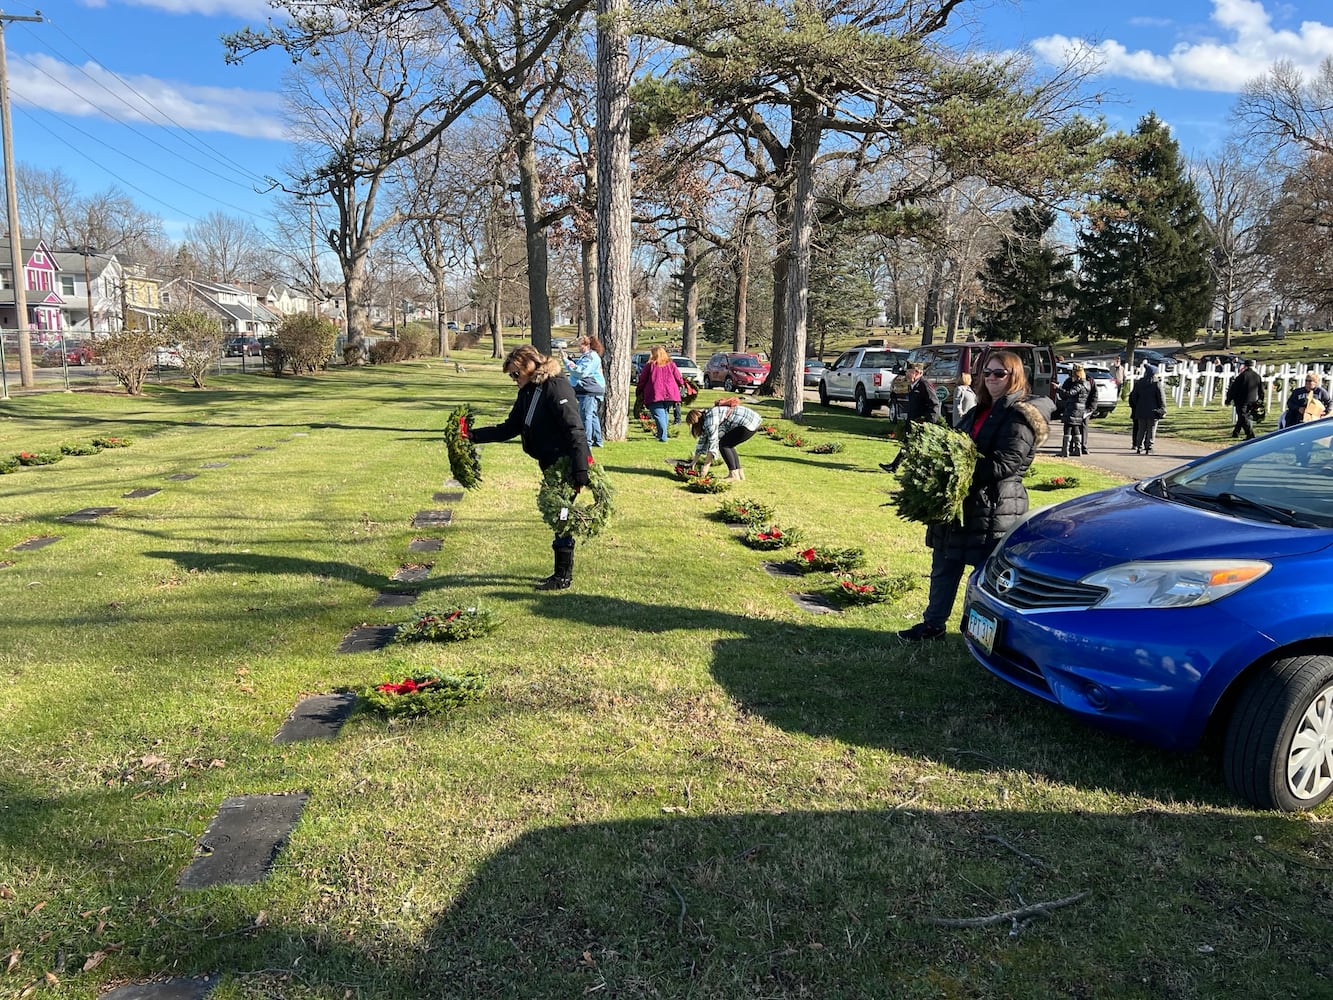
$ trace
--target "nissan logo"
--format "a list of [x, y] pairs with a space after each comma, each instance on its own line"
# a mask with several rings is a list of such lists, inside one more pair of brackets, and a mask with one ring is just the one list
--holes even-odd
[[1014, 568], [1007, 568], [996, 578], [996, 588], [998, 593], [1002, 595], [1006, 594], [1018, 584], [1019, 580], [1018, 574]]

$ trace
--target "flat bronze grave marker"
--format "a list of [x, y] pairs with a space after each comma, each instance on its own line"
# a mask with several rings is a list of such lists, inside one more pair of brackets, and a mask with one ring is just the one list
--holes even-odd
[[353, 629], [343, 638], [336, 651], [340, 653], [354, 653], [375, 651], [384, 648], [392, 639], [397, 630], [397, 625], [385, 626], [361, 626]]
[[89, 522], [116, 511], [117, 507], [89, 507], [63, 516], [57, 519], [64, 522]]
[[428, 577], [433, 564], [423, 564], [419, 565], [404, 565], [395, 572], [391, 578], [394, 582], [407, 583], [416, 583], [425, 581]]
[[250, 457], [252, 457], [250, 453], [236, 453], [228, 456], [229, 458], [234, 459], [247, 459]]
[[765, 571], [774, 576], [783, 577], [798, 577], [804, 575], [798, 567], [790, 561], [766, 561], [761, 564]]
[[197, 473], [179, 473], [165, 477], [169, 481], [187, 481], [197, 477]]
[[356, 703], [356, 695], [349, 693], [334, 693], [308, 697], [299, 702], [274, 739], [275, 744], [318, 739], [334, 739]]
[[371, 603], [371, 607], [397, 607], [410, 606], [416, 602], [418, 596], [414, 593], [385, 591], [377, 594]]
[[424, 510], [417, 513], [412, 522], [412, 527], [437, 527], [450, 526], [452, 519], [452, 511], [448, 509], [440, 510]]
[[161, 492], [160, 488], [146, 488], [138, 488], [129, 492], [122, 494], [122, 498], [130, 498], [134, 499], [151, 497]]
[[841, 612], [841, 608], [833, 603], [824, 595], [813, 593], [793, 593], [789, 595], [801, 609], [814, 614], [835, 614]]
[[433, 494], [432, 499], [436, 502], [456, 502], [461, 501], [464, 497], [463, 491], [441, 491]]
[[99, 995], [98, 1000], [203, 1000], [217, 984], [218, 977], [209, 977], [202, 979], [171, 979], [160, 982], [131, 984], [115, 988]]
[[307, 793], [238, 796], [225, 799], [197, 845], [203, 853], [184, 869], [177, 882], [182, 888], [191, 889], [220, 885], [250, 885], [264, 879], [299, 818], [309, 797]]
[[11, 547], [11, 551], [32, 551], [40, 549], [52, 544], [60, 540], [62, 536], [39, 536], [26, 540]]
[[206, 469], [213, 469], [225, 467], [229, 463], [221, 461], [211, 462], [204, 463], [199, 467]]
[[442, 546], [442, 540], [437, 538], [413, 538], [408, 546], [409, 551], [416, 552], [430, 552], [439, 551]]

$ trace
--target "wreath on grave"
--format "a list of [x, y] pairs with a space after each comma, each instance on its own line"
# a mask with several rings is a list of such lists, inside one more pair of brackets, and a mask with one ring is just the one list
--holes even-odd
[[696, 475], [686, 480], [686, 489], [691, 492], [705, 494], [714, 494], [726, 492], [731, 488], [731, 483], [723, 479], [710, 475], [704, 476]]
[[65, 455], [78, 456], [83, 456], [96, 454], [103, 450], [98, 446], [91, 443], [73, 442], [65, 442], [60, 445], [60, 452]]
[[894, 602], [918, 587], [918, 580], [910, 574], [888, 575], [882, 572], [869, 573], [843, 572], [834, 582], [834, 592], [849, 604], [874, 604]]
[[750, 499], [729, 499], [723, 501], [718, 515], [725, 524], [761, 524], [770, 522], [775, 514], [775, 507]]
[[970, 489], [977, 459], [976, 446], [969, 436], [934, 423], [919, 423], [906, 443], [903, 467], [899, 474], [901, 489], [890, 498], [903, 519], [930, 524], [961, 521], [963, 501]]
[[100, 436], [92, 439], [92, 444], [100, 449], [109, 449], [129, 447], [132, 443], [132, 438], [124, 436]]
[[558, 535], [591, 538], [602, 532], [613, 512], [612, 498], [613, 490], [609, 477], [600, 465], [594, 462], [588, 466], [589, 484], [576, 494], [570, 475], [570, 459], [562, 458], [543, 473], [542, 484], [537, 494], [537, 507], [547, 525]]
[[743, 537], [744, 543], [749, 547], [760, 550], [773, 550], [794, 546], [801, 540], [801, 532], [795, 528], [783, 528], [775, 524], [764, 526], [753, 524]]
[[844, 445], [840, 442], [824, 442], [813, 446], [807, 449], [809, 453], [816, 454], [833, 454], [838, 453], [844, 450]]
[[10, 474], [16, 472], [20, 467], [20, 463], [17, 456], [9, 456], [5, 457], [0, 457], [0, 475]]
[[821, 572], [844, 573], [857, 568], [865, 563], [864, 551], [859, 548], [812, 547], [797, 552], [796, 565], [804, 572]]
[[482, 677], [472, 674], [451, 675], [434, 672], [428, 672], [394, 679], [390, 678], [379, 684], [357, 690], [357, 711], [374, 712], [388, 718], [431, 716], [443, 715], [460, 706], [480, 699], [485, 691], [485, 682]]
[[452, 411], [446, 423], [443, 433], [452, 475], [465, 489], [472, 489], [479, 485], [481, 480], [480, 456], [474, 443], [470, 440], [469, 431], [473, 418], [471, 408], [465, 404]]
[[499, 621], [494, 613], [486, 609], [459, 606], [439, 611], [425, 611], [414, 620], [403, 625], [396, 631], [393, 641], [397, 643], [418, 642], [457, 642], [488, 635], [498, 627]]
[[36, 466], [53, 464], [60, 461], [64, 456], [58, 452], [35, 452], [21, 451], [16, 457], [19, 464], [23, 466]]

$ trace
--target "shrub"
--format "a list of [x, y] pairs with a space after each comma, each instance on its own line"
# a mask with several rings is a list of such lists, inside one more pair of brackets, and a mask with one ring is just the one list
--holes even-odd
[[134, 330], [120, 330], [112, 333], [99, 343], [104, 369], [122, 385], [130, 395], [141, 395], [144, 381], [155, 365], [157, 348], [167, 345], [165, 338], [156, 331]]
[[406, 323], [399, 331], [397, 339], [402, 346], [403, 354], [403, 359], [415, 358], [431, 353], [432, 346], [435, 340], [435, 335], [431, 328], [425, 324], [417, 322]]
[[404, 360], [407, 355], [403, 344], [396, 340], [380, 340], [370, 345], [368, 361], [371, 365], [392, 363]]
[[279, 364], [285, 363], [293, 374], [315, 371], [325, 366], [333, 353], [337, 337], [337, 329], [331, 321], [325, 318], [303, 313], [285, 316], [277, 329], [274, 347], [283, 355]]
[[220, 322], [202, 311], [183, 309], [173, 309], [164, 316], [160, 329], [168, 341], [175, 344], [185, 373], [190, 379], [195, 388], [203, 388], [208, 368], [216, 362], [220, 356], [225, 336]]

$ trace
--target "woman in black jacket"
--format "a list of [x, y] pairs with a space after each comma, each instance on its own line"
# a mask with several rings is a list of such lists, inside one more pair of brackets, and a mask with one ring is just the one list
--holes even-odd
[[[547, 358], [528, 344], [512, 350], [504, 361], [503, 370], [517, 383], [518, 395], [506, 420], [495, 426], [470, 428], [469, 437], [475, 443], [503, 441], [520, 435], [523, 451], [537, 461], [543, 472], [564, 457], [569, 457], [572, 483], [576, 493], [589, 484], [588, 468], [592, 461], [575, 394], [562, 364], [557, 359]], [[573, 536], [556, 534], [553, 543], [554, 573], [537, 584], [537, 590], [568, 589], [572, 584], [575, 542]]]
[[1028, 383], [1020, 358], [1010, 351], [1001, 351], [989, 356], [971, 419], [963, 429], [973, 438], [979, 455], [971, 484], [963, 503], [961, 524], [953, 522], [928, 525], [925, 544], [933, 550], [928, 602], [921, 622], [897, 634], [906, 641], [942, 639], [966, 568], [983, 562], [1001, 537], [1027, 512], [1029, 499], [1022, 477], [1050, 431], [1045, 415], [1028, 400]]

